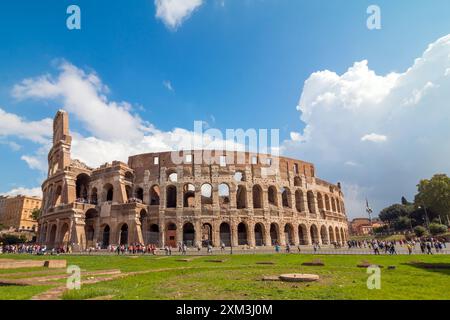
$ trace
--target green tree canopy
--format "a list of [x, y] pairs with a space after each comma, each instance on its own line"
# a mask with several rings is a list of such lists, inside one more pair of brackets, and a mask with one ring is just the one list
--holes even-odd
[[382, 221], [391, 224], [397, 221], [402, 217], [408, 217], [411, 211], [411, 209], [409, 206], [405, 206], [400, 204], [394, 204], [384, 209], [380, 212], [379, 217]]
[[[418, 192], [415, 198], [415, 206], [425, 206], [430, 209], [434, 213], [441, 216], [442, 221], [447, 221], [447, 216], [450, 216], [450, 178], [445, 174], [436, 174], [429, 180], [425, 179], [420, 181], [418, 185]], [[432, 218], [430, 216], [430, 221]]]
[[31, 216], [34, 220], [37, 220], [39, 217], [41, 213], [41, 210], [37, 208], [36, 208], [32, 211]]

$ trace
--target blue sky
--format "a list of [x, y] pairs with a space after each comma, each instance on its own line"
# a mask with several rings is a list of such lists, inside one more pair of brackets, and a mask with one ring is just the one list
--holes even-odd
[[[12, 93], [13, 88], [24, 79], [47, 75], [58, 77], [60, 61], [65, 61], [87, 73], [94, 72], [109, 89], [107, 96], [109, 101], [128, 102], [140, 117], [162, 131], [170, 131], [177, 127], [192, 130], [193, 120], [204, 120], [217, 129], [236, 128], [279, 128], [282, 140], [290, 140], [292, 131], [301, 133], [305, 126], [297, 109], [305, 81], [316, 71], [330, 70], [341, 76], [357, 61], [368, 60], [369, 69], [382, 76], [392, 72], [403, 73], [423, 54], [428, 45], [449, 33], [450, 23], [448, 16], [450, 4], [447, 0], [435, 0], [432, 5], [424, 1], [372, 1], [354, 0], [348, 1], [240, 0], [206, 0], [174, 30], [156, 16], [155, 0], [118, 1], [88, 0], [61, 1], [49, 0], [17, 0], [0, 3], [0, 108], [27, 121], [37, 121], [52, 117], [64, 103], [57, 99], [16, 98]], [[17, 134], [2, 134], [0, 130], [0, 191], [5, 193], [15, 188], [34, 188], [39, 186], [44, 176], [42, 170], [33, 169], [22, 157], [34, 153], [42, 146]], [[328, 162], [323, 154], [303, 152], [301, 147], [289, 146], [286, 153], [316, 162], [319, 177], [333, 181], [346, 181], [360, 189], [359, 204], [365, 190], [369, 193], [382, 186], [377, 182], [363, 186], [364, 177], [347, 177], [347, 169]], [[66, 9], [71, 3], [81, 7], [82, 29], [71, 31], [66, 28]], [[375, 3], [381, 8], [382, 30], [366, 29], [367, 7]], [[414, 187], [409, 185], [390, 197], [373, 194], [377, 208], [406, 194], [411, 197]], [[86, 137], [92, 134], [81, 119], [72, 116], [71, 129]], [[429, 164], [430, 172], [448, 170], [440, 164]], [[169, 81], [173, 90], [166, 88]]]

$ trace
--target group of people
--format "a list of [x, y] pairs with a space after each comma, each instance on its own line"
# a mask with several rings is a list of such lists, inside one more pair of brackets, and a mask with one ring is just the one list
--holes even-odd
[[11, 254], [20, 254], [43, 255], [48, 254], [55, 255], [65, 253], [71, 253], [71, 246], [63, 247], [64, 246], [53, 248], [49, 250], [46, 245], [32, 244], [26, 244], [4, 245], [0, 244], [0, 253]]

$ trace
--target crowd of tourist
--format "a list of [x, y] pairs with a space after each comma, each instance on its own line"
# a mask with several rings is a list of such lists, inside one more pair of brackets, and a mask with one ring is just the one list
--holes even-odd
[[[347, 242], [348, 250], [359, 249], [372, 251], [375, 255], [384, 254], [396, 255], [398, 247], [404, 248], [408, 254], [418, 253], [427, 254], [441, 253], [447, 246], [445, 240], [436, 238], [416, 238], [409, 240], [398, 240], [388, 241], [375, 239], [358, 241], [356, 240], [351, 240]], [[110, 245], [106, 248], [102, 248], [99, 242], [85, 251], [89, 254], [102, 252], [113, 253], [118, 255], [131, 254], [148, 254], [155, 255], [160, 251], [167, 255], [172, 255], [172, 247], [167, 245], [161, 248], [154, 244], [145, 245], [137, 243], [126, 245]], [[73, 246], [67, 245], [49, 249], [45, 245], [31, 244], [4, 245], [0, 243], [0, 253], [19, 254], [30, 254], [41, 255], [48, 254], [55, 255], [73, 252]], [[179, 242], [177, 246], [178, 250], [178, 254], [186, 255], [188, 251], [200, 253], [205, 248], [207, 254], [213, 254], [213, 246], [209, 243], [199, 243], [189, 249], [186, 243]], [[314, 253], [320, 253], [321, 247], [320, 242], [313, 242], [312, 247]], [[286, 243], [285, 253], [292, 253], [292, 245]], [[279, 244], [274, 245], [275, 252], [280, 253], [282, 250]], [[227, 249], [223, 241], [220, 246], [220, 252], [222, 253]], [[337, 243], [332, 243], [335, 249], [340, 249], [341, 245]], [[303, 253], [302, 246], [297, 246], [298, 253]], [[234, 252], [232, 247], [230, 252]]]
[[447, 248], [445, 240], [430, 237], [432, 238], [417, 238], [409, 240], [395, 240], [391, 241], [377, 240], [376, 239], [359, 241], [353, 240], [347, 242], [349, 249], [356, 248], [360, 249], [367, 248], [373, 251], [374, 254], [379, 254], [384, 251], [385, 254], [397, 254], [396, 246], [405, 247], [410, 255], [417, 251], [417, 247], [419, 247], [422, 254], [433, 254], [433, 250], [437, 253], [442, 252], [444, 248]]

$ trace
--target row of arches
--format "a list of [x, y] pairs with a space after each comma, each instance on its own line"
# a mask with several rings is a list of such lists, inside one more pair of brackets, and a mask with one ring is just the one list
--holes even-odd
[[[306, 192], [306, 199], [303, 191], [300, 189], [296, 189], [293, 196], [289, 187], [283, 187], [279, 190], [274, 186], [269, 186], [265, 191], [260, 185], [256, 184], [251, 189], [253, 208], [258, 209], [262, 208], [266, 205], [271, 206], [289, 208], [295, 207], [298, 212], [304, 212], [317, 213], [324, 210], [339, 213], [345, 213], [343, 202], [337, 197], [319, 192], [315, 193], [310, 190]], [[197, 192], [200, 191], [200, 205], [213, 205], [213, 186], [208, 183], [204, 183], [198, 191], [192, 183], [182, 185], [183, 201], [182, 207], [195, 207], [195, 197]], [[89, 176], [86, 174], [81, 174], [77, 176], [76, 185], [76, 198], [88, 202], [98, 204], [98, 191], [96, 187], [92, 188], [89, 199]], [[128, 183], [125, 187], [127, 200], [136, 199], [144, 203], [147, 203], [144, 198], [144, 188], [138, 187], [133, 190], [131, 182], [133, 178], [129, 176]], [[171, 184], [166, 187], [166, 199], [165, 204], [166, 208], [174, 208], [178, 207], [177, 188], [176, 184]], [[236, 208], [241, 209], [248, 208], [247, 193], [247, 189], [245, 185], [238, 185], [236, 192]], [[225, 183], [218, 184], [219, 201], [219, 205], [223, 207], [229, 206], [230, 202], [230, 189], [229, 185]], [[160, 205], [161, 193], [159, 185], [154, 185], [150, 188], [148, 205]], [[103, 186], [102, 201], [113, 201], [114, 197], [114, 188], [109, 182]], [[169, 182], [177, 183], [178, 179], [177, 173], [169, 171], [167, 177]], [[234, 176], [236, 181], [244, 179], [243, 173], [237, 172]], [[294, 177], [294, 186], [301, 186], [301, 181], [300, 177]], [[296, 197], [294, 203], [292, 201], [292, 196]], [[263, 197], [266, 191], [267, 197]]]

